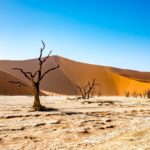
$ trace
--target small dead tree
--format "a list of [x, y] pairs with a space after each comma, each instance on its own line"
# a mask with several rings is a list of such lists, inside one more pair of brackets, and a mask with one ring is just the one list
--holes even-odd
[[[58, 68], [59, 68], [59, 64], [56, 66], [52, 68], [50, 68], [43, 73], [42, 71], [44, 63], [47, 61], [50, 56], [52, 52], [51, 50], [48, 55], [46, 57], [42, 58], [44, 49], [45, 49], [45, 44], [42, 40], [42, 44], [43, 46], [40, 50], [40, 55], [38, 59], [39, 65], [38, 69], [33, 73], [31, 72], [27, 72], [25, 71], [21, 68], [11, 68], [18, 71], [31, 83], [32, 89], [32, 93], [34, 97], [33, 109], [36, 111], [46, 110], [45, 109], [45, 107], [41, 105], [39, 95], [40, 97], [40, 84], [44, 77], [50, 72]], [[18, 83], [16, 82], [19, 86], [20, 86], [24, 84]], [[13, 83], [12, 81], [10, 82]], [[14, 83], [15, 84], [15, 81]]]
[[[25, 84], [19, 81], [8, 81], [9, 84], [17, 86], [19, 88], [28, 88], [26, 89], [30, 88]], [[17, 93], [20, 94], [20, 91], [18, 89]]]
[[13, 84], [18, 86], [16, 87], [25, 87], [27, 86], [23, 83], [19, 81], [8, 81], [9, 84]]
[[130, 95], [129, 91], [125, 91], [125, 97], [128, 98], [130, 97]]
[[138, 94], [141, 99], [143, 97], [142, 93], [140, 93]]
[[144, 99], [147, 98], [147, 91], [144, 91], [143, 93], [143, 97]]
[[148, 90], [147, 91], [147, 98], [149, 98], [150, 100], [150, 89]]
[[133, 95], [134, 98], [137, 98], [138, 96], [137, 92], [134, 91], [132, 95]]
[[94, 78], [92, 82], [93, 83], [88, 82], [87, 85], [83, 86], [79, 86], [79, 85], [76, 86], [78, 89], [83, 99], [89, 99], [91, 95], [91, 93], [95, 92], [93, 91], [95, 86], [99, 84], [96, 84], [96, 80]]

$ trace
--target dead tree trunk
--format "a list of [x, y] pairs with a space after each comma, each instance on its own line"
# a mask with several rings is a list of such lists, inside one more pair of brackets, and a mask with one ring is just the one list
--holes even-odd
[[47, 70], [43, 73], [42, 74], [43, 64], [46, 62], [50, 55], [52, 51], [50, 51], [48, 55], [44, 58], [42, 58], [43, 52], [45, 48], [45, 44], [42, 40], [43, 47], [41, 48], [40, 55], [38, 59], [39, 63], [39, 67], [38, 70], [33, 73], [31, 72], [27, 72], [25, 71], [21, 68], [12, 68], [15, 70], [21, 71], [19, 72], [22, 73], [27, 80], [31, 83], [32, 87], [32, 93], [34, 97], [33, 109], [36, 111], [44, 110], [45, 108], [45, 107], [41, 105], [40, 100], [40, 84], [43, 78], [50, 72], [58, 68], [59, 68], [59, 64], [55, 67], [51, 68]]
[[129, 99], [130, 95], [129, 91], [125, 91], [125, 95], [127, 99], [128, 97]]
[[150, 100], [150, 90], [148, 90], [147, 93], [147, 98], [149, 98]]
[[38, 83], [34, 83], [33, 81], [32, 85], [34, 98], [33, 108], [36, 110], [41, 110], [43, 106], [42, 106], [40, 102], [40, 97], [39, 99], [40, 95], [39, 84]]

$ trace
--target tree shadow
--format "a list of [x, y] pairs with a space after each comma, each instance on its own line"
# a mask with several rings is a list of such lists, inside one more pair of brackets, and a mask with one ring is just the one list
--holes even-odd
[[60, 110], [55, 108], [49, 107], [42, 106], [44, 107], [40, 108], [42, 109], [38, 111], [45, 112], [53, 112], [58, 111]]

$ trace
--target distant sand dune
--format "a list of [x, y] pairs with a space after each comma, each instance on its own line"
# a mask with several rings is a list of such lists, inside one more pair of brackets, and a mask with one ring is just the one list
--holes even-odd
[[[59, 63], [61, 68], [49, 73], [42, 82], [41, 86], [41, 90], [46, 91], [51, 93], [55, 93], [67, 95], [74, 95], [78, 93], [76, 86], [76, 85], [80, 85], [81, 86], [87, 84], [88, 81], [92, 81], [94, 77], [95, 78], [97, 83], [100, 85], [95, 88], [95, 94], [100, 93], [103, 95], [124, 95], [125, 91], [128, 91], [132, 93], [135, 91], [139, 93], [143, 93], [146, 90], [150, 88], [150, 73], [148, 72], [141, 72], [130, 70], [121, 69], [110, 67], [94, 65], [87, 64], [74, 61], [62, 57], [56, 56], [51, 56], [51, 58], [45, 63], [44, 70], [48, 69], [48, 68], [56, 65]], [[27, 84], [29, 84], [28, 81], [18, 72], [11, 69], [14, 67], [20, 67], [24, 69], [26, 71], [33, 71], [37, 69], [37, 63], [38, 63], [36, 59], [31, 59], [33, 60], [15, 61], [0, 61], [0, 70], [4, 73], [0, 75], [1, 80], [5, 79], [3, 74], [6, 73], [10, 76], [16, 77], [16, 78], [21, 80]], [[11, 91], [12, 92], [7, 94], [16, 94], [18, 90], [16, 92], [15, 87], [10, 86], [4, 83], [0, 85], [1, 89], [9, 87], [7, 91]], [[21, 92], [17, 94], [25, 94], [26, 92], [21, 93]], [[14, 88], [14, 91], [10, 89]]]

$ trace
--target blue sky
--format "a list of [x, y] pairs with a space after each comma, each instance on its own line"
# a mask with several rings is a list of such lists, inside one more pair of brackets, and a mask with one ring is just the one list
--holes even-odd
[[41, 45], [40, 41], [44, 39], [47, 49], [45, 53], [52, 49], [53, 49], [53, 53], [58, 55], [79, 61], [95, 64], [125, 68], [146, 71], [150, 71], [150, 4], [150, 0], [0, 0], [0, 59], [28, 59], [37, 57], [39, 54], [39, 49]]

